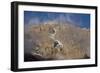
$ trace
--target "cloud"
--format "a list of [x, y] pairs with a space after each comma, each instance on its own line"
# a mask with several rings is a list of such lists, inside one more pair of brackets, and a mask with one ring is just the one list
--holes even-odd
[[40, 24], [40, 19], [38, 18], [31, 18], [28, 23], [28, 25], [39, 24]]
[[69, 13], [65, 14], [63, 13], [57, 14], [59, 13], [46, 13], [44, 16], [42, 15], [36, 17], [36, 16], [32, 18], [28, 21], [28, 25], [34, 25], [41, 24], [45, 24], [49, 22], [52, 22], [62, 24], [70, 23], [77, 26], [79, 26], [83, 23], [79, 20], [77, 23], [75, 20], [75, 14]]

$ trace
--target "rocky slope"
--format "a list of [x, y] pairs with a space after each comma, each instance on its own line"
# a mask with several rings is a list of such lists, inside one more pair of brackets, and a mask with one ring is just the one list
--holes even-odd
[[50, 23], [50, 22], [46, 24], [35, 25], [25, 26], [24, 33], [24, 41], [25, 55], [28, 54], [32, 55], [31, 56], [31, 60], [30, 59], [28, 60], [29, 56], [25, 56], [25, 61], [30, 61], [35, 59], [34, 58], [34, 56], [37, 60], [54, 60], [61, 59], [59, 60], [68, 59], [85, 59], [90, 58], [90, 33], [89, 29], [80, 28], [80, 27], [70, 24], [71, 23], [62, 24]]

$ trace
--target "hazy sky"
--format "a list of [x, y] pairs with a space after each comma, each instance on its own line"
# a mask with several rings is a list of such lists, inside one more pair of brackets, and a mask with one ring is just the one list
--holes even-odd
[[78, 25], [83, 28], [90, 28], [90, 14], [86, 14], [72, 13], [60, 13], [56, 12], [58, 13], [54, 12], [43, 12], [29, 11], [24, 11], [24, 23], [27, 25], [31, 24], [35, 24], [44, 23], [50, 21], [57, 21], [59, 23], [60, 22], [64, 23], [68, 22], [72, 23], [76, 25]]

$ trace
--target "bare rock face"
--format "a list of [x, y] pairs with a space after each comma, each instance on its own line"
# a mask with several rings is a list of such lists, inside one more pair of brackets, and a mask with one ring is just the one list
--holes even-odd
[[68, 59], [85, 59], [90, 58], [90, 33], [89, 29], [86, 29], [78, 27], [73, 25], [67, 24], [61, 24], [63, 25], [57, 24], [51, 24], [47, 23], [49, 24], [34, 25], [28, 26], [30, 27], [25, 28], [24, 40], [25, 40], [24, 42], [25, 54], [31, 54], [34, 59], [34, 55], [36, 59], [36, 56], [40, 58], [40, 60], [54, 60], [61, 59], [59, 60]]

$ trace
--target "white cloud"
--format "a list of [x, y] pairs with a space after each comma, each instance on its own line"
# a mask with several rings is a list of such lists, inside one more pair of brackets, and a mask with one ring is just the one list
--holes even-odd
[[30, 19], [30, 21], [28, 23], [28, 25], [39, 24], [40, 24], [40, 22], [39, 18], [34, 18]]

